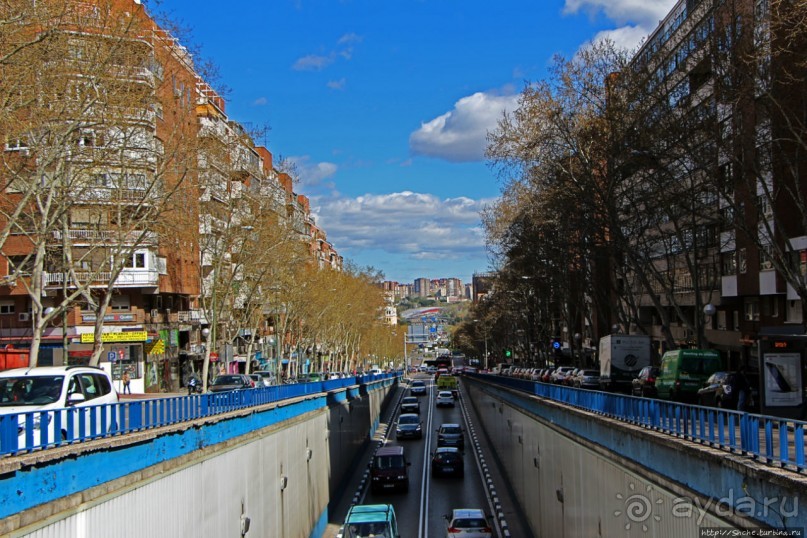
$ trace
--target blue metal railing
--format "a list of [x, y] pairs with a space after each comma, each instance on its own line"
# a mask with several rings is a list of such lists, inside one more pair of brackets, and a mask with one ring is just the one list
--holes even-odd
[[0, 456], [7, 456], [102, 438], [122, 435], [180, 423], [280, 401], [338, 390], [353, 386], [396, 379], [397, 374], [379, 374], [305, 383], [288, 384], [227, 392], [123, 401], [113, 404], [95, 405], [0, 415]]
[[807, 422], [735, 411], [584, 389], [484, 374], [468, 374], [474, 377], [598, 414], [704, 444], [716, 448], [743, 455], [768, 465], [804, 472], [807, 465], [805, 461], [805, 429]]

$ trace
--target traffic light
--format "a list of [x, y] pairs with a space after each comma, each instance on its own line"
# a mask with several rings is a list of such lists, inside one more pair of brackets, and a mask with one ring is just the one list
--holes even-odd
[[506, 348], [504, 354], [506, 359], [508, 359], [512, 358], [512, 350]]

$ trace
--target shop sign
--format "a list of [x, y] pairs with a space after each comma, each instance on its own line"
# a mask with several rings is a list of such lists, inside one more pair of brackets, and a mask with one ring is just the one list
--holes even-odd
[[[130, 322], [135, 321], [135, 314], [109, 314], [104, 316], [104, 322]], [[82, 314], [82, 322], [95, 322], [98, 317], [94, 314]]]
[[163, 339], [158, 339], [145, 346], [145, 350], [147, 354], [165, 354], [165, 345]]
[[[106, 332], [101, 334], [101, 341], [104, 343], [127, 342], [144, 342], [148, 340], [148, 335], [147, 331], [126, 331], [122, 332]], [[81, 343], [95, 343], [94, 334], [92, 333], [81, 334]]]

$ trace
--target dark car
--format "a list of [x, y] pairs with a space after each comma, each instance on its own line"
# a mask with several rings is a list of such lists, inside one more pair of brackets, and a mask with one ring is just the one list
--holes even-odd
[[415, 397], [409, 396], [403, 398], [401, 402], [400, 411], [402, 413], [420, 413], [420, 407], [419, 400]]
[[419, 415], [410, 413], [406, 413], [399, 416], [396, 432], [396, 439], [412, 438], [417, 439], [422, 439], [422, 423]]
[[[698, 390], [698, 405], [713, 406], [728, 409], [737, 409], [740, 389], [741, 384], [745, 384], [748, 391], [746, 398], [745, 411], [758, 409], [759, 397], [759, 379], [756, 374], [746, 373], [719, 371], [710, 376], [703, 387]], [[745, 378], [744, 382], [739, 378], [742, 374]]]
[[464, 439], [463, 430], [459, 424], [451, 423], [446, 423], [441, 425], [437, 431], [438, 435], [437, 442], [437, 446], [440, 447], [449, 446], [456, 447], [461, 450], [464, 449]]
[[410, 389], [410, 394], [415, 395], [426, 395], [426, 386], [424, 382], [420, 380], [416, 380], [411, 382]]
[[209, 386], [209, 392], [221, 392], [253, 388], [252, 381], [248, 376], [241, 374], [226, 374], [224, 375], [220, 375], [213, 379], [212, 383]]
[[431, 472], [433, 477], [442, 476], [451, 476], [464, 477], [464, 463], [462, 455], [459, 449], [455, 447], [439, 447], [433, 454], [431, 465]]
[[401, 446], [382, 446], [375, 454], [370, 466], [371, 484], [372, 491], [376, 493], [387, 490], [401, 490], [405, 492], [409, 489], [408, 466], [410, 465], [405, 456], [404, 448]]
[[632, 380], [632, 394], [636, 396], [655, 397], [657, 394], [655, 383], [657, 377], [659, 373], [659, 367], [647, 366], [641, 369], [637, 377]]

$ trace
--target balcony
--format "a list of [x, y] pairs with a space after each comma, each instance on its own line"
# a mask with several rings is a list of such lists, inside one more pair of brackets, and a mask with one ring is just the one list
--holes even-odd
[[[156, 270], [145, 270], [141, 269], [133, 270], [128, 270], [124, 269], [118, 276], [114, 283], [114, 287], [125, 287], [129, 288], [144, 287], [157, 287], [159, 280], [159, 272]], [[112, 278], [111, 272], [107, 271], [96, 272], [88, 271], [76, 272], [75, 275], [79, 285], [90, 284], [90, 287], [103, 287], [108, 286]], [[69, 278], [69, 275], [62, 273], [44, 273], [44, 286], [47, 288], [53, 288], [62, 287], [65, 278]], [[76, 282], [69, 280], [68, 285], [69, 289], [76, 287]]]
[[178, 321], [182, 323], [188, 323], [197, 324], [201, 322], [203, 315], [202, 310], [198, 309], [193, 309], [186, 311], [178, 311], [177, 313]]
[[[72, 229], [67, 231], [67, 237], [72, 241], [74, 245], [89, 244], [89, 245], [110, 244], [116, 245], [123, 244], [133, 244], [140, 239], [139, 245], [156, 245], [158, 238], [156, 232], [145, 232], [141, 230], [137, 230], [126, 232], [120, 232], [113, 230]], [[53, 231], [54, 240], [61, 241], [63, 235], [61, 231]]]

